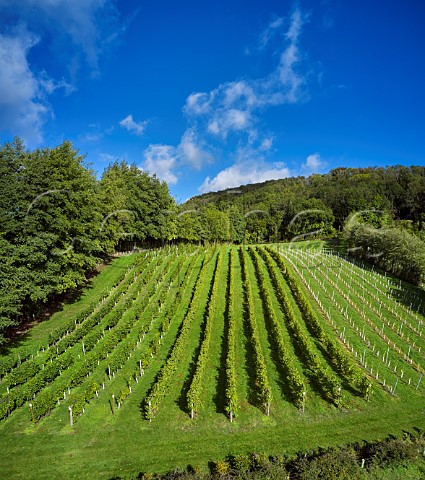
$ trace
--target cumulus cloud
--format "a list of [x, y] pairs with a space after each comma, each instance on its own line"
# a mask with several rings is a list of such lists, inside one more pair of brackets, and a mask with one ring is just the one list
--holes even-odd
[[47, 91], [44, 83], [33, 74], [27, 61], [27, 53], [40, 40], [22, 27], [12, 35], [0, 35], [0, 129], [22, 137], [30, 143], [39, 143], [42, 138], [42, 126], [46, 118], [52, 113], [50, 107], [45, 98]]
[[199, 140], [194, 129], [190, 128], [189, 127], [183, 135], [180, 143], [177, 149], [178, 150], [181, 163], [190, 165], [199, 171], [206, 163], [212, 162], [212, 156], [206, 149], [206, 148]]
[[323, 161], [319, 153], [315, 153], [308, 156], [305, 163], [302, 166], [302, 170], [308, 173], [316, 173], [318, 172], [326, 166], [326, 162]]
[[[116, 34], [122, 27], [119, 23], [118, 14], [112, 0], [76, 0], [72, 1], [52, 0], [0, 0], [0, 16], [6, 20], [0, 24], [0, 128], [12, 135], [20, 135], [27, 143], [36, 145], [42, 142], [42, 127], [49, 118], [54, 118], [53, 109], [49, 101], [51, 95], [60, 88], [66, 96], [74, 90], [77, 73], [84, 64], [93, 76], [99, 75], [99, 57], [114, 40]], [[57, 66], [65, 69], [65, 77], [71, 76], [71, 82], [60, 79], [53, 79], [44, 69], [44, 65], [28, 63], [29, 51], [34, 48], [42, 48], [49, 51]]]
[[135, 122], [132, 115], [128, 115], [128, 116], [119, 122], [119, 124], [130, 132], [136, 135], [143, 135], [144, 132], [148, 123], [146, 120], [141, 122]]
[[176, 147], [169, 145], [160, 144], [150, 145], [144, 152], [144, 160], [142, 164], [142, 169], [151, 173], [155, 173], [159, 178], [166, 181], [171, 184], [176, 184], [178, 181], [177, 170], [183, 167], [188, 166], [199, 170], [207, 163], [212, 162], [212, 155], [197, 138], [196, 132], [192, 129], [187, 129], [183, 135], [180, 144]]
[[222, 83], [208, 92], [194, 92], [188, 96], [183, 109], [189, 124], [176, 148], [168, 145], [154, 146], [162, 155], [152, 155], [151, 146], [145, 152], [144, 168], [156, 173], [162, 178], [171, 178], [174, 184], [177, 180], [177, 171], [185, 165], [198, 169], [213, 160], [212, 152], [217, 153], [224, 144], [228, 156], [233, 160], [233, 165], [223, 170], [213, 178], [206, 178], [199, 191], [217, 190], [243, 184], [287, 177], [290, 171], [283, 164], [266, 162], [266, 158], [273, 149], [273, 135], [262, 131], [261, 120], [264, 110], [271, 107], [300, 102], [306, 99], [307, 75], [303, 63], [304, 56], [300, 50], [298, 45], [303, 25], [307, 19], [297, 7], [292, 13], [289, 19], [277, 18], [273, 20], [260, 36], [260, 46], [265, 47], [271, 39], [279, 33], [281, 44], [275, 68], [264, 77], [255, 79], [244, 78]]
[[286, 178], [290, 175], [290, 170], [283, 164], [278, 162], [270, 164], [263, 162], [243, 161], [235, 164], [221, 171], [213, 178], [207, 177], [199, 189], [202, 194], [211, 191], [217, 191], [252, 183], [260, 183], [268, 180]]
[[142, 168], [151, 174], [155, 174], [160, 179], [165, 181], [169, 184], [176, 184], [178, 179], [173, 170], [176, 166], [177, 160], [176, 148], [169, 145], [154, 144], [149, 146], [144, 152], [144, 162]]

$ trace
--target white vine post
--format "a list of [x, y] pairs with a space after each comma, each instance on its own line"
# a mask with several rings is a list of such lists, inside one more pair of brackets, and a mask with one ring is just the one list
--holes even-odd
[[395, 394], [395, 390], [397, 386], [398, 382], [398, 378], [396, 378], [395, 384], [393, 388], [391, 394], [392, 392], [393, 397]]
[[305, 409], [305, 401], [306, 391], [303, 391], [302, 394], [302, 411], [304, 415]]
[[72, 410], [72, 406], [69, 406], [68, 409], [69, 409], [70, 421], [70, 425], [72, 428], [73, 424], [73, 419]]

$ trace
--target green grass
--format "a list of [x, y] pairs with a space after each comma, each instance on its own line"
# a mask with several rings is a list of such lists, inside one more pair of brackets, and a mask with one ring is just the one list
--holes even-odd
[[[208, 462], [220, 460], [228, 455], [252, 452], [289, 455], [302, 451], [357, 442], [379, 440], [391, 435], [399, 436], [402, 432], [424, 427], [425, 399], [422, 388], [417, 390], [401, 380], [396, 395], [392, 396], [376, 381], [371, 401], [367, 402], [349, 390], [344, 391], [344, 405], [338, 409], [320, 396], [309, 380], [308, 372], [297, 356], [270, 279], [266, 277], [276, 314], [281, 320], [289, 349], [309, 385], [309, 397], [304, 415], [297, 410], [286, 397], [264, 312], [252, 258], [247, 258], [254, 298], [255, 312], [273, 395], [270, 417], [265, 416], [251, 401], [255, 387], [251, 354], [244, 324], [242, 279], [239, 256], [235, 255], [235, 282], [237, 338], [236, 342], [237, 384], [240, 407], [233, 423], [229, 422], [224, 412], [223, 390], [226, 331], [226, 296], [229, 271], [229, 249], [223, 245], [221, 268], [216, 271], [215, 280], [219, 286], [208, 359], [202, 384], [203, 404], [195, 420], [191, 420], [184, 402], [185, 394], [194, 372], [214, 271], [216, 252], [205, 265], [205, 282], [200, 287], [204, 299], [193, 317], [184, 356], [170, 383], [157, 415], [151, 423], [144, 419], [141, 408], [148, 392], [169, 355], [188, 309], [204, 255], [211, 256], [202, 249], [186, 248], [166, 250], [159, 254], [157, 269], [144, 286], [140, 286], [140, 297], [123, 317], [128, 316], [137, 305], [144, 305], [134, 325], [150, 325], [146, 337], [103, 390], [86, 405], [84, 414], [70, 428], [67, 401], [63, 401], [46, 417], [35, 423], [31, 422], [27, 403], [0, 422], [0, 471], [5, 478], [106, 478], [143, 471], [164, 472], [193, 465], [207, 469]], [[49, 332], [67, 321], [94, 301], [102, 299], [112, 286], [137, 259], [137, 255], [118, 258], [102, 270], [77, 302], [64, 306], [49, 319], [37, 325], [11, 348], [24, 348], [35, 352], [45, 340]], [[151, 359], [145, 374], [137, 383], [131, 379], [132, 392], [113, 415], [110, 403], [112, 394], [124, 386], [137, 367], [137, 362], [170, 310], [174, 308], [170, 326], [165, 334], [157, 356]], [[179, 279], [178, 269], [187, 275], [186, 287], [179, 292], [179, 302], [174, 303], [178, 290], [175, 286]], [[94, 378], [99, 382], [106, 377], [104, 361], [86, 382]], [[338, 329], [348, 325], [342, 314], [332, 310]], [[359, 350], [362, 345], [362, 341], [350, 330], [349, 338]], [[332, 326], [323, 319], [325, 330], [336, 336], [336, 325]], [[160, 310], [158, 304], [162, 291], [171, 284]], [[294, 301], [290, 298], [299, 320], [304, 321]], [[319, 308], [310, 296], [310, 304], [320, 314]], [[321, 242], [314, 242], [315, 251], [320, 250]], [[191, 264], [189, 255], [194, 252], [197, 256]], [[136, 336], [132, 329], [125, 341]], [[73, 394], [83, 390], [82, 386], [72, 390]], [[327, 299], [327, 307], [333, 308], [331, 300]], [[318, 286], [312, 276], [309, 281]], [[302, 246], [309, 251], [309, 243]]]

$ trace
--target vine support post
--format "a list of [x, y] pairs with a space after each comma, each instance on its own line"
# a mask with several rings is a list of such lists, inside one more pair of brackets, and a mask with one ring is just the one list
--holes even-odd
[[397, 386], [398, 382], [398, 378], [397, 377], [393, 388], [391, 394], [392, 392], [393, 397], [395, 394], [395, 390]]
[[70, 419], [70, 425], [72, 428], [73, 424], [73, 421], [72, 406], [70, 406], [68, 407]]

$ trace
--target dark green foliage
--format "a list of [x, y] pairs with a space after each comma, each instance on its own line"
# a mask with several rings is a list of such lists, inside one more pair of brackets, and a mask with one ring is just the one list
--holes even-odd
[[350, 248], [350, 253], [373, 263], [396, 276], [416, 285], [419, 285], [425, 278], [425, 243], [416, 236], [411, 234], [406, 231], [395, 228], [385, 228], [377, 229], [367, 224], [355, 221], [353, 222], [349, 221], [346, 226], [345, 231], [345, 237]]
[[[336, 232], [342, 229], [349, 215], [361, 212], [367, 221], [379, 226], [401, 220], [411, 232], [419, 236], [424, 236], [425, 216], [425, 168], [395, 166], [384, 168], [338, 168], [327, 174], [312, 175], [308, 178], [300, 177], [269, 181], [214, 193], [208, 193], [191, 199], [183, 205], [181, 211], [198, 212], [190, 214], [191, 223], [196, 222], [197, 227], [191, 230], [191, 235], [186, 234], [181, 237], [191, 241], [202, 240], [214, 241], [225, 238], [236, 243], [248, 242], [253, 243], [335, 236]], [[222, 227], [213, 234], [204, 220], [208, 217], [217, 217], [224, 213], [228, 220], [222, 222]], [[189, 218], [183, 220], [188, 223]]]
[[376, 466], [394, 466], [406, 462], [412, 462], [417, 458], [419, 453], [423, 453], [418, 448], [418, 443], [414, 438], [408, 437], [402, 439], [392, 438], [384, 442], [373, 444], [367, 444], [361, 454], [370, 459], [369, 464]]
[[335, 480], [351, 480], [364, 478], [363, 472], [357, 458], [356, 452], [349, 448], [339, 450], [334, 449], [309, 459], [307, 458], [301, 458], [297, 463], [295, 471], [296, 478], [303, 480], [314, 480], [318, 479]]
[[[117, 478], [169, 480], [175, 479], [186, 480], [211, 480], [223, 478], [228, 479], [251, 480], [277, 480], [288, 479], [311, 480], [366, 480], [390, 478], [405, 478], [401, 476], [391, 476], [392, 469], [405, 465], [415, 466], [419, 459], [418, 452], [424, 448], [423, 440], [420, 436], [416, 438], [390, 439], [363, 446], [357, 445], [338, 447], [306, 453], [301, 453], [291, 460], [282, 456], [269, 456], [258, 453], [230, 455], [226, 459], [210, 463], [210, 473], [197, 472], [195, 468], [189, 465], [186, 472], [177, 470], [166, 474], [141, 473], [130, 476]], [[416, 471], [419, 475], [420, 466]], [[421, 478], [417, 476], [408, 478]]]
[[27, 151], [20, 140], [0, 146], [0, 262], [0, 345], [3, 341], [3, 332], [9, 327], [34, 318], [53, 297], [73, 291], [86, 283], [86, 277], [106, 255], [117, 249], [126, 249], [142, 242], [159, 244], [174, 238], [176, 217], [175, 204], [169, 193], [167, 185], [137, 168], [123, 163], [110, 165], [99, 183], [95, 175], [84, 163], [84, 157], [67, 141], [56, 147]]
[[102, 205], [103, 216], [101, 225], [102, 235], [105, 240], [108, 251], [121, 250], [131, 250], [135, 245], [148, 244], [160, 245], [167, 241], [172, 240], [175, 236], [176, 210], [175, 202], [170, 196], [167, 184], [147, 174], [134, 165], [128, 165], [124, 162], [110, 164], [105, 171], [99, 184], [99, 195]]

